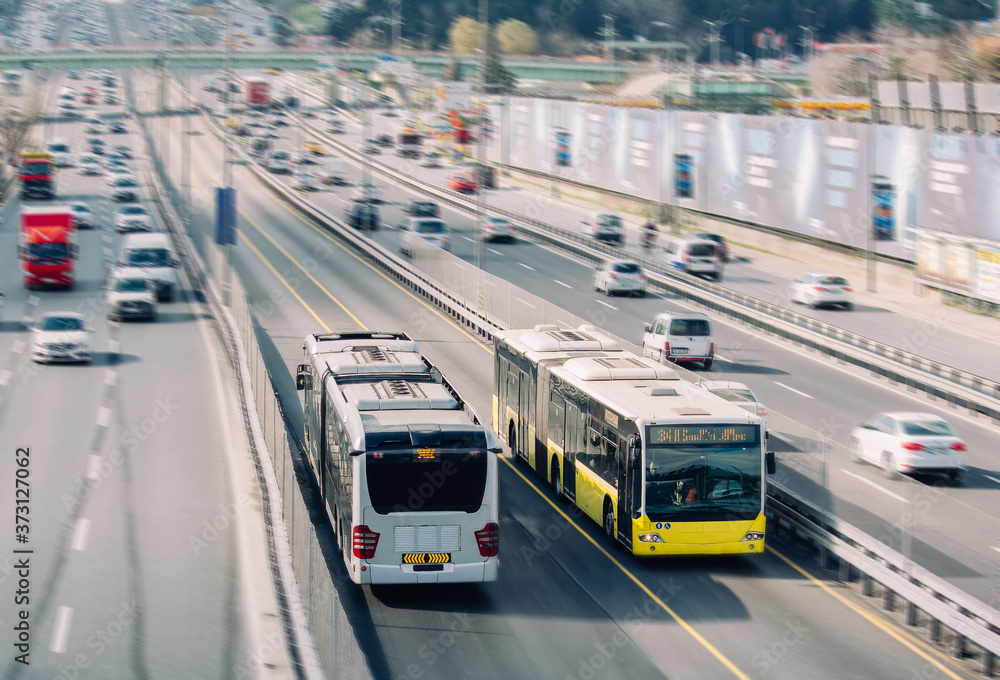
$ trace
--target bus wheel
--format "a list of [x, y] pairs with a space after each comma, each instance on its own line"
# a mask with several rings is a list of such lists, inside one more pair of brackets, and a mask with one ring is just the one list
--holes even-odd
[[551, 485], [557, 500], [561, 500], [563, 497], [563, 491], [559, 465], [558, 461], [554, 458], [552, 463], [551, 474]]
[[615, 541], [614, 518], [613, 506], [610, 500], [606, 498], [604, 505], [604, 530], [608, 538]]
[[515, 427], [512, 421], [509, 426], [508, 435], [508, 443], [515, 462], [518, 463], [524, 462], [522, 458], [519, 454], [517, 448], [517, 441]]

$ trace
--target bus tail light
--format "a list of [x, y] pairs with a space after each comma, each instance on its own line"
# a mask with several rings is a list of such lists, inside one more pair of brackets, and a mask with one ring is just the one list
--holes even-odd
[[380, 534], [371, 530], [365, 525], [358, 525], [353, 528], [353, 553], [356, 558], [363, 559], [373, 559], [375, 554]]
[[919, 451], [924, 450], [924, 446], [916, 442], [904, 442], [900, 445], [902, 449], [912, 451]]
[[487, 557], [498, 556], [499, 547], [499, 525], [496, 523], [487, 523], [484, 528], [475, 532], [474, 531], [481, 557]]
[[957, 451], [967, 451], [967, 447], [964, 443], [960, 442], [955, 442], [950, 445], [950, 449]]

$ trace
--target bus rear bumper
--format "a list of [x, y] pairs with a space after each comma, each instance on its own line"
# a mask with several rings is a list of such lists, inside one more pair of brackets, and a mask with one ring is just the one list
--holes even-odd
[[[491, 558], [483, 562], [462, 564], [420, 565], [405, 564], [389, 565], [367, 564], [368, 582], [374, 584], [402, 584], [488, 582], [496, 581], [498, 577], [499, 562], [497, 558]], [[421, 570], [429, 567], [439, 567], [439, 570]]]

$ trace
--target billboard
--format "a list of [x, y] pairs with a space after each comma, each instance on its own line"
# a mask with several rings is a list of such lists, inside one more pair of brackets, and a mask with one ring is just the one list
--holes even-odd
[[694, 194], [694, 161], [692, 156], [688, 154], [674, 154], [674, 174], [675, 196], [678, 198], [691, 198]]

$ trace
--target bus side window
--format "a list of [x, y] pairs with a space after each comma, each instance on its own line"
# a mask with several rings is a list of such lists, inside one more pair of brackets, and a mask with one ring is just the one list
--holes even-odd
[[548, 406], [548, 426], [547, 437], [557, 446], [565, 451], [564, 416], [564, 409], [562, 405], [563, 400], [562, 395], [552, 392]]
[[602, 461], [602, 467], [600, 471], [603, 478], [610, 483], [617, 486], [618, 449], [617, 439], [618, 441], [617, 433], [605, 427], [605, 436], [603, 437], [604, 449], [604, 455]]
[[587, 440], [586, 463], [592, 470], [600, 471], [603, 466], [601, 460], [603, 455], [602, 448], [602, 437], [594, 427], [594, 423], [592, 421], [587, 431]]

